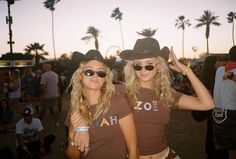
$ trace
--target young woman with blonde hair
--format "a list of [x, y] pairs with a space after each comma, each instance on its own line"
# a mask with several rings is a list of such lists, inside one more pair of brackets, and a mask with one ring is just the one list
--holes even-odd
[[186, 66], [180, 63], [171, 49], [170, 55], [171, 63], [170, 68], [188, 77], [196, 94], [196, 97], [183, 94], [175, 91], [171, 86], [172, 83], [170, 71], [167, 63], [169, 52], [168, 48], [164, 47], [161, 51], [158, 41], [152, 38], [137, 39], [133, 50], [125, 50], [119, 55], [122, 59], [127, 61], [127, 64], [124, 69], [125, 79], [125, 93], [131, 106], [133, 109], [138, 138], [139, 152], [139, 159], [173, 159], [171, 158], [178, 159], [179, 158], [175, 152], [169, 148], [167, 141], [167, 135], [166, 131], [170, 118], [171, 108], [198, 110], [206, 110], [214, 108], [214, 103], [211, 96], [206, 88], [194, 74], [191, 69], [190, 65]]
[[[97, 50], [91, 50], [86, 53], [85, 58], [81, 63], [78, 69], [73, 74], [70, 85], [72, 86], [71, 97], [71, 113], [75, 112], [79, 112], [80, 116], [84, 123], [84, 126], [74, 127], [71, 123], [69, 127], [69, 142], [67, 152], [68, 157], [72, 159], [77, 159], [86, 155], [86, 158], [90, 159], [101, 158], [124, 159], [128, 158], [131, 159], [137, 159], [137, 149], [136, 132], [132, 112], [124, 96], [116, 92], [113, 84], [112, 83], [112, 73], [102, 56]], [[74, 139], [75, 132], [79, 132], [83, 134], [84, 131], [89, 132], [89, 136], [90, 140], [84, 145], [79, 145]], [[79, 139], [84, 137], [82, 135], [78, 135]], [[81, 154], [84, 150], [86, 154]]]

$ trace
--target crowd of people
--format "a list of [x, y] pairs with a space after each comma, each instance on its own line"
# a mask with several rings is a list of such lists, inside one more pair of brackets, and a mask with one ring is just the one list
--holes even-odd
[[[236, 97], [236, 45], [229, 50], [229, 60], [223, 62], [215, 56], [207, 56], [203, 66], [193, 66], [179, 62], [172, 48], [170, 50], [166, 47], [161, 48], [158, 41], [152, 38], [144, 38], [137, 40], [132, 50], [124, 50], [118, 55], [126, 63], [122, 66], [111, 65], [101, 54], [98, 50], [89, 50], [82, 59], [79, 66], [71, 76], [54, 72], [49, 64], [43, 64], [42, 69], [32, 72], [31, 68], [26, 68], [22, 74], [17, 69], [10, 72], [0, 74], [0, 118], [0, 131], [15, 131], [17, 151], [19, 158], [39, 158], [50, 150], [50, 146], [55, 140], [56, 136], [52, 134], [46, 135], [43, 125], [43, 120], [47, 111], [54, 116], [55, 127], [60, 125], [59, 119], [62, 97], [67, 86], [70, 96], [70, 104], [65, 123], [68, 133], [68, 140], [65, 153], [69, 159], [85, 158], [90, 159], [105, 158], [120, 159], [124, 158], [135, 159], [181, 159], [177, 152], [168, 145], [167, 134], [171, 110], [178, 109], [191, 110], [193, 118], [198, 121], [203, 121], [207, 118], [206, 149], [206, 159], [236, 159]], [[22, 106], [22, 99], [25, 104]]]
[[[1, 133], [15, 132], [16, 136], [16, 149], [17, 155], [19, 159], [28, 158], [40, 158], [40, 156], [50, 151], [50, 145], [54, 142], [56, 137], [53, 134], [45, 135], [44, 126], [43, 128], [44, 117], [47, 111], [55, 118], [54, 122], [55, 126], [59, 126], [59, 111], [61, 111], [61, 98], [68, 84], [69, 78], [66, 74], [66, 72], [61, 72], [60, 76], [53, 71], [50, 64], [46, 63], [42, 65], [42, 69], [40, 69], [33, 71], [31, 67], [29, 67], [22, 69], [7, 70], [7, 71], [2, 70], [0, 74], [0, 129]], [[3, 157], [8, 159], [9, 157]]]

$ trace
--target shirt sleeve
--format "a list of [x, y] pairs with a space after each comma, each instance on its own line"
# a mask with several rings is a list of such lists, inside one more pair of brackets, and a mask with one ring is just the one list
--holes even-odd
[[38, 131], [42, 131], [44, 129], [40, 120], [38, 119], [36, 119], [37, 123], [37, 125]]
[[16, 129], [15, 134], [23, 134], [24, 128], [22, 120], [20, 121], [16, 124]]
[[132, 111], [129, 105], [127, 100], [124, 96], [123, 94], [117, 94], [111, 99], [114, 100], [110, 103], [114, 104], [115, 109], [117, 117], [118, 117], [118, 120], [123, 118], [130, 114], [131, 112], [132, 114]]
[[174, 101], [173, 101], [175, 105], [176, 106], [180, 99], [180, 98], [183, 94], [179, 92], [175, 91], [177, 90], [172, 89], [172, 95], [174, 99]]

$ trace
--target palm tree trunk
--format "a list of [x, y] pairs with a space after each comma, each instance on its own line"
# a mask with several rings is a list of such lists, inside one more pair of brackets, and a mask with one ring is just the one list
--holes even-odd
[[99, 44], [97, 38], [95, 38], [95, 47], [97, 51], [99, 48]]
[[38, 52], [36, 49], [35, 56], [35, 61], [36, 69], [38, 69], [39, 65], [39, 61]]
[[208, 37], [207, 40], [207, 54], [209, 54], [209, 46]]
[[55, 45], [54, 32], [54, 15], [52, 10], [51, 14], [52, 12], [52, 37], [53, 45], [54, 59], [54, 68], [56, 68], [56, 54]]
[[209, 41], [208, 41], [210, 33], [210, 26], [208, 24], [206, 27], [206, 32], [207, 46], [207, 54], [209, 54]]
[[185, 30], [183, 29], [182, 42], [182, 53], [184, 59], [184, 38]]
[[235, 46], [234, 35], [234, 20], [232, 23], [232, 34], [233, 46]]
[[119, 21], [120, 30], [121, 34], [122, 41], [123, 51], [124, 49], [124, 43], [122, 30], [121, 23], [120, 19]]

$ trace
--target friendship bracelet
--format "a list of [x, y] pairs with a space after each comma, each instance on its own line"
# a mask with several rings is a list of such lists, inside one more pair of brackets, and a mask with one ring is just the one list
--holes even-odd
[[77, 132], [84, 131], [88, 131], [89, 129], [89, 127], [85, 126], [81, 126], [83, 127], [78, 127], [74, 130]]
[[185, 69], [182, 74], [185, 75], [186, 75], [187, 72], [190, 67], [190, 63], [188, 63]]

